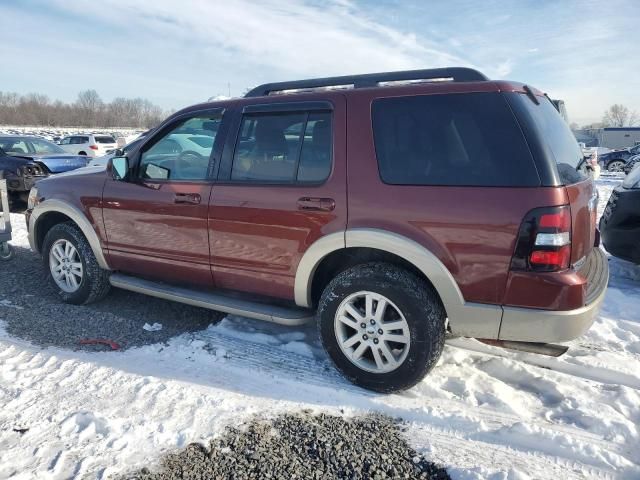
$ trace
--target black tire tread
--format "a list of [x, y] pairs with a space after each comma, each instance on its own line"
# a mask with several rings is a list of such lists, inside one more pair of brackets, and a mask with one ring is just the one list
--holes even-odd
[[[80, 255], [84, 262], [85, 277], [88, 288], [79, 290], [71, 294], [58, 289], [59, 296], [67, 303], [82, 305], [92, 303], [102, 299], [108, 294], [111, 286], [109, 282], [109, 272], [103, 269], [99, 266], [92, 249], [84, 235], [74, 222], [65, 222], [53, 226], [46, 234], [43, 244], [43, 260], [48, 277], [51, 278], [48, 264], [49, 250], [52, 244], [57, 240], [65, 236], [72, 238]], [[51, 282], [55, 285], [52, 278]]]
[[333, 318], [326, 318], [326, 312], [328, 305], [335, 297], [335, 291], [340, 287], [348, 287], [357, 279], [365, 279], [372, 282], [372, 292], [377, 287], [400, 287], [422, 310], [428, 333], [424, 339], [428, 344], [423, 346], [428, 353], [427, 361], [414, 365], [413, 373], [402, 380], [395, 375], [391, 383], [371, 384], [364, 382], [359, 376], [350, 374], [336, 364], [342, 375], [352, 382], [363, 387], [383, 393], [405, 390], [412, 387], [422, 380], [438, 361], [444, 348], [445, 336], [445, 323], [446, 313], [437, 293], [431, 285], [423, 279], [408, 271], [393, 264], [376, 262], [357, 265], [344, 271], [336, 276], [326, 287], [320, 299], [318, 309], [318, 327], [324, 348], [328, 351], [327, 340], [322, 333], [322, 321], [329, 321], [333, 322]]

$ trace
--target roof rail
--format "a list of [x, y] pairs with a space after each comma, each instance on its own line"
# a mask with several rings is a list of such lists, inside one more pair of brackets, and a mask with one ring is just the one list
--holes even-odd
[[346, 87], [359, 88], [376, 87], [385, 82], [395, 82], [429, 80], [445, 79], [457, 82], [487, 81], [489, 80], [485, 75], [474, 69], [462, 67], [453, 67], [451, 68], [443, 68], [376, 73], [320, 78], [285, 82], [267, 83], [254, 88], [244, 95], [247, 97], [253, 97], [266, 96], [273, 92], [279, 92], [289, 90], [306, 90], [327, 87]]

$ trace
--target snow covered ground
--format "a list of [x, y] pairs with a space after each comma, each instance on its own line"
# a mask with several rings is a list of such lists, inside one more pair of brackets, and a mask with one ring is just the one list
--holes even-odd
[[[156, 344], [120, 352], [89, 353], [55, 348], [40, 349], [0, 329], [0, 478], [103, 478], [157, 461], [159, 454], [220, 434], [226, 424], [237, 424], [255, 414], [266, 416], [303, 409], [353, 415], [374, 411], [405, 419], [411, 444], [430, 459], [445, 465], [454, 479], [640, 478], [640, 268], [611, 257], [611, 282], [602, 311], [589, 333], [572, 343], [568, 354], [558, 359], [508, 352], [467, 339], [451, 340], [438, 365], [420, 385], [402, 394], [384, 396], [363, 391], [349, 384], [336, 373], [323, 353], [313, 326], [289, 328], [238, 318], [228, 318], [206, 330], [174, 337], [168, 344]], [[11, 309], [29, 309], [27, 300], [0, 291], [0, 320]], [[621, 181], [616, 176], [598, 180], [601, 211], [612, 188]], [[13, 214], [16, 245], [27, 247], [23, 217]], [[155, 318], [143, 319], [152, 327]]]

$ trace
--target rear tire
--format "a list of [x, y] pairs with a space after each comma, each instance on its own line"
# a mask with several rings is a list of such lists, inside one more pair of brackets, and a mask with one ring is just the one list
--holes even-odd
[[353, 267], [337, 275], [325, 289], [320, 299], [318, 311], [320, 336], [324, 347], [340, 372], [353, 383], [369, 390], [386, 393], [407, 389], [420, 382], [436, 364], [444, 347], [446, 314], [437, 294], [431, 285], [409, 272], [391, 264], [379, 263], [370, 263]]
[[87, 154], [86, 152], [82, 151], [81, 151], [77, 154], [79, 155], [86, 156]]
[[93, 252], [88, 242], [78, 227], [72, 221], [55, 225], [47, 232], [43, 244], [43, 261], [48, 280], [56, 289], [63, 302], [77, 305], [88, 304], [102, 299], [110, 290], [109, 272], [100, 268]]

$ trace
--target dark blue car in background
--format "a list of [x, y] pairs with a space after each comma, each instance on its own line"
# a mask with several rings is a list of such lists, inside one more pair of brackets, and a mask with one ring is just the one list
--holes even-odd
[[640, 144], [625, 149], [615, 150], [598, 156], [598, 162], [601, 164], [602, 168], [612, 172], [622, 172], [630, 159], [636, 155], [640, 154]]
[[10, 195], [26, 201], [29, 191], [36, 181], [49, 175], [68, 171], [87, 166], [87, 157], [83, 156], [68, 154], [57, 145], [44, 139], [33, 136], [0, 135], [0, 178], [6, 179]]

